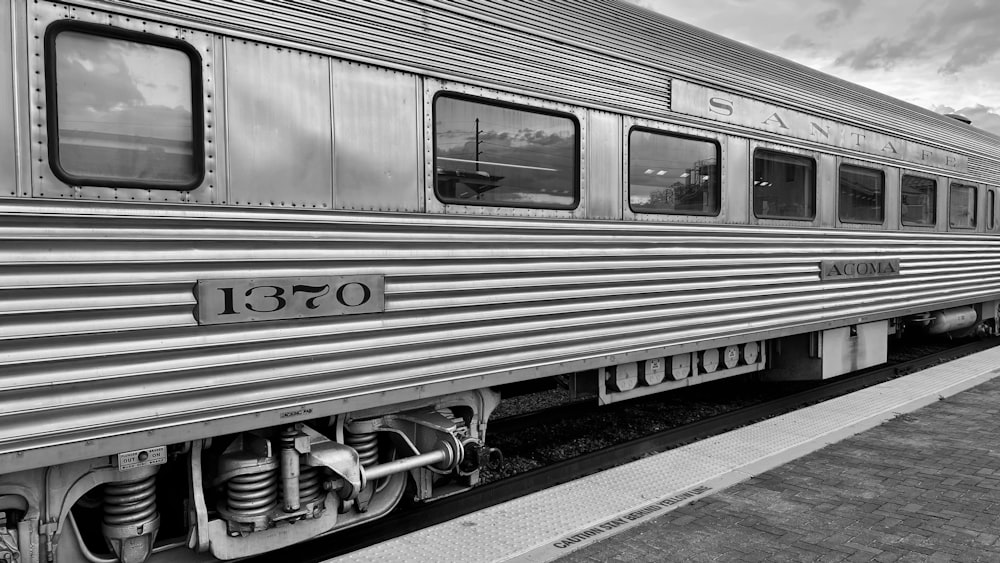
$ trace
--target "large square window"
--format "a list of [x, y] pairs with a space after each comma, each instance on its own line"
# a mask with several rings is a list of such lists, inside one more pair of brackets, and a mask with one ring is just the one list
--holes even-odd
[[50, 159], [54, 173], [67, 184], [185, 190], [198, 187], [204, 174], [200, 58], [194, 48], [182, 41], [92, 24], [65, 21], [50, 25], [46, 35], [46, 81], [47, 85]]
[[442, 202], [452, 204], [549, 209], [574, 209], [579, 202], [579, 173], [578, 124], [573, 117], [520, 106], [502, 105], [481, 100], [439, 94], [434, 103], [434, 133], [435, 187], [437, 196]]
[[753, 169], [753, 208], [755, 216], [760, 218], [804, 220], [811, 220], [815, 218], [816, 210], [815, 185], [816, 167], [814, 159], [797, 155], [762, 149], [755, 151]]
[[977, 192], [977, 188], [973, 186], [954, 183], [950, 185], [949, 200], [949, 223], [951, 227], [968, 229], [975, 228], [977, 218], [976, 214]]
[[901, 221], [904, 226], [933, 226], [936, 222], [936, 191], [937, 183], [934, 179], [903, 174], [901, 182]]
[[632, 212], [690, 215], [719, 215], [720, 209], [719, 146], [717, 142], [643, 130], [633, 130], [629, 137], [629, 201]]
[[879, 170], [844, 164], [840, 166], [839, 189], [839, 217], [842, 222], [849, 223], [883, 224], [884, 220], [885, 183], [883, 172]]

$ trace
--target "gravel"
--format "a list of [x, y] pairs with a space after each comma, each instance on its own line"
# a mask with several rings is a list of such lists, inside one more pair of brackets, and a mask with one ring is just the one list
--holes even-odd
[[[812, 386], [816, 382], [762, 382], [759, 376], [748, 374], [598, 408], [595, 395], [593, 410], [577, 417], [551, 422], [543, 427], [524, 428], [508, 434], [487, 433], [487, 445], [501, 450], [505, 462], [497, 470], [483, 469], [481, 476], [484, 483], [525, 472], [546, 465], [656, 432], [680, 426], [756, 404]], [[492, 419], [507, 417], [552, 407], [570, 401], [569, 391], [560, 388], [505, 398], [494, 412]], [[946, 350], [955, 344], [946, 342], [914, 345], [890, 345], [890, 363], [897, 363]]]

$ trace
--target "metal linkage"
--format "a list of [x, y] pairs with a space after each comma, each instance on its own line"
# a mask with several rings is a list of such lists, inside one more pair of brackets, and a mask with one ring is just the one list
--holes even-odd
[[[345, 526], [381, 516], [391, 510], [402, 496], [406, 479], [400, 474], [417, 470], [426, 482], [430, 473], [444, 475], [458, 470], [467, 452], [471, 452], [473, 462], [481, 457], [478, 452], [479, 442], [470, 438], [464, 421], [458, 416], [428, 410], [353, 421], [344, 426], [343, 443], [331, 439], [309, 426], [302, 424], [257, 433], [242, 433], [220, 454], [214, 486], [224, 487], [224, 494], [216, 505], [221, 519], [208, 521], [198, 532], [208, 536], [207, 543], [198, 538], [198, 544], [220, 559], [233, 559], [258, 554]], [[328, 510], [329, 502], [336, 502], [336, 509]]]
[[388, 433], [393, 439], [398, 451], [411, 454], [396, 460], [378, 465], [365, 466], [362, 473], [365, 482], [372, 481], [391, 475], [419, 468], [426, 468], [434, 473], [447, 474], [461, 463], [464, 455], [464, 448], [457, 434], [459, 427], [453, 419], [436, 411], [421, 411], [387, 415], [377, 418], [352, 421], [345, 430], [352, 435], [373, 435], [377, 432]]
[[280, 468], [282, 488], [282, 498], [283, 510], [288, 513], [298, 511], [300, 507], [300, 490], [299, 486], [300, 476], [300, 454], [295, 448], [295, 439], [298, 434], [296, 427], [289, 427], [282, 431], [280, 438], [281, 445], [280, 452], [281, 464]]

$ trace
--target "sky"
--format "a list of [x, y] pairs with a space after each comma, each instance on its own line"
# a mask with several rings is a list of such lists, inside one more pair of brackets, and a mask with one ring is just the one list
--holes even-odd
[[972, 119], [974, 126], [1000, 135], [1000, 3], [994, 0], [631, 0], [635, 4], [846, 80], [940, 113], [958, 113]]

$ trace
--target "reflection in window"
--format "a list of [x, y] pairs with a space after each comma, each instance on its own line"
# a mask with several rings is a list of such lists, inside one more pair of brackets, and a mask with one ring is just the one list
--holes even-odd
[[632, 210], [636, 212], [696, 215], [719, 215], [720, 205], [719, 149], [715, 142], [637, 130], [630, 133], [629, 148], [629, 199]]
[[444, 203], [555, 209], [573, 209], [577, 204], [579, 195], [577, 146], [578, 126], [574, 119], [525, 109], [496, 105], [440, 95], [434, 103], [435, 135], [435, 182], [437, 195]]
[[902, 206], [901, 221], [903, 225], [914, 226], [933, 226], [936, 222], [936, 181], [932, 179], [907, 175], [903, 175], [901, 183], [901, 202]]
[[196, 130], [193, 108], [195, 101], [193, 78], [200, 73], [188, 53], [177, 49], [100, 34], [86, 33], [69, 28], [54, 33], [49, 43], [49, 78], [55, 86], [57, 152], [53, 162], [68, 182], [95, 185], [120, 185], [124, 183], [142, 186], [188, 188], [199, 181], [201, 173], [200, 150], [195, 149], [202, 133]]
[[884, 220], [884, 199], [885, 195], [884, 180], [884, 174], [879, 170], [844, 164], [840, 166], [839, 191], [839, 218], [843, 222], [883, 224]]
[[951, 184], [950, 188], [949, 209], [949, 223], [951, 227], [964, 228], [974, 228], [976, 225], [976, 211], [977, 189], [973, 186], [958, 184]]
[[815, 217], [816, 210], [815, 197], [815, 163], [811, 158], [765, 150], [757, 150], [754, 155], [753, 176], [753, 202], [754, 214], [759, 218], [767, 218], [811, 220]]

